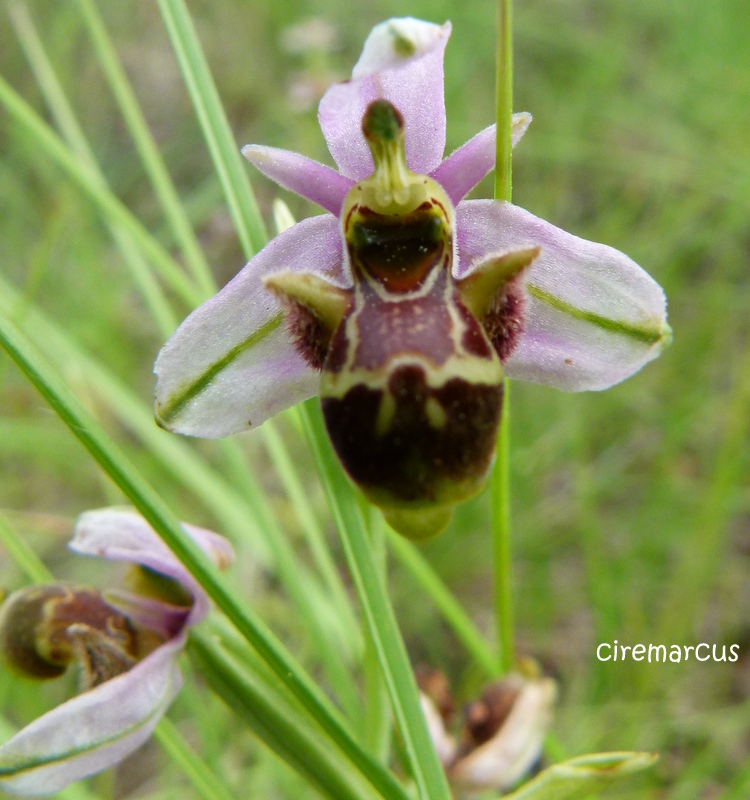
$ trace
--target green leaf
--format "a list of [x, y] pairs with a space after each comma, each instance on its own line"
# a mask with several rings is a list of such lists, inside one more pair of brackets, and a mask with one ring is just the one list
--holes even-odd
[[206, 296], [214, 295], [216, 287], [208, 265], [158, 148], [102, 19], [93, 0], [76, 0], [107, 80], [140, 156], [143, 166], [185, 260], [197, 284]]
[[625, 780], [634, 774], [652, 766], [658, 758], [657, 754], [638, 752], [611, 752], [580, 756], [548, 768], [516, 792], [504, 796], [502, 800], [581, 800], [619, 781]]
[[[104, 191], [111, 190], [57, 77], [34, 26], [26, 5], [19, 2], [9, 6], [9, 16], [53, 120], [79, 161], [91, 171], [93, 180], [98, 181]], [[163, 336], [169, 336], [177, 326], [177, 319], [156, 278], [136, 242], [123, 226], [107, 218], [107, 223], [112, 236], [119, 248], [132, 279]]]

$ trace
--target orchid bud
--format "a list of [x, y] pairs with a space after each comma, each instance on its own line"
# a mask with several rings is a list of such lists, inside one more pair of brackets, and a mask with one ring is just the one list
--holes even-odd
[[492, 788], [507, 791], [525, 775], [541, 757], [543, 740], [552, 720], [552, 711], [557, 693], [555, 681], [546, 677], [527, 678], [518, 673], [512, 673], [503, 680], [489, 685], [478, 700], [466, 709], [465, 720], [455, 758], [449, 770], [449, 778], [454, 784], [470, 790]]

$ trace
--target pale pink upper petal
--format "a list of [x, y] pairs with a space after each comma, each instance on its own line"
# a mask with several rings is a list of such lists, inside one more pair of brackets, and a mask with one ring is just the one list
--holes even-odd
[[17, 794], [28, 795], [50, 794], [61, 790], [70, 783], [115, 765], [145, 742], [181, 687], [182, 677], [174, 656], [184, 645], [184, 633], [157, 649], [130, 670], [62, 704], [33, 722], [0, 747], [0, 788]]
[[[456, 150], [432, 172], [432, 177], [442, 185], [455, 205], [485, 177], [494, 168], [496, 153], [496, 126], [492, 125], [477, 134]], [[531, 115], [526, 112], [513, 114], [512, 137], [512, 145], [515, 146], [522, 137], [532, 120]]]
[[326, 166], [296, 153], [276, 148], [257, 145], [246, 145], [241, 152], [262, 173], [283, 187], [308, 199], [335, 215], [339, 214], [344, 198], [355, 182]]
[[445, 146], [445, 112], [443, 82], [443, 56], [451, 29], [450, 22], [442, 26], [407, 18], [390, 20], [375, 27], [366, 41], [362, 56], [349, 81], [332, 85], [321, 100], [318, 116], [328, 147], [342, 174], [358, 182], [371, 174], [374, 168], [371, 155], [361, 130], [362, 119], [367, 106], [376, 99], [385, 99], [391, 102], [404, 116], [406, 158], [408, 166], [418, 174], [428, 174], [440, 164]]
[[[208, 602], [204, 592], [188, 571], [146, 521], [135, 511], [125, 508], [104, 508], [83, 513], [77, 519], [73, 538], [68, 547], [78, 553], [112, 560], [139, 564], [176, 580], [186, 587], [194, 597], [194, 604], [186, 624], [197, 624], [208, 612]], [[190, 536], [221, 569], [227, 568], [234, 561], [234, 554], [231, 544], [223, 537], [211, 531], [183, 523], [183, 527]]]
[[511, 204], [488, 200], [464, 201], [457, 208], [457, 232], [459, 259], [456, 276], [464, 277], [489, 254], [511, 249], [540, 245], [541, 253], [529, 269], [526, 278], [526, 289], [530, 298], [524, 335], [504, 369], [510, 377], [547, 384], [569, 391], [604, 389], [626, 378], [658, 355], [672, 337], [666, 321], [666, 302], [663, 291], [649, 275], [624, 254], [610, 247], [585, 240], [568, 233]]
[[158, 377], [156, 392], [156, 416], [161, 425], [173, 431], [189, 435], [216, 438], [249, 430], [288, 407], [317, 393], [319, 378], [296, 352], [288, 335], [279, 304], [262, 283], [263, 276], [280, 271], [304, 271], [314, 273], [342, 287], [352, 286], [352, 280], [344, 261], [339, 221], [330, 214], [303, 220], [279, 235], [251, 260], [241, 272], [214, 297], [193, 312], [180, 326], [160, 352], [154, 370]]

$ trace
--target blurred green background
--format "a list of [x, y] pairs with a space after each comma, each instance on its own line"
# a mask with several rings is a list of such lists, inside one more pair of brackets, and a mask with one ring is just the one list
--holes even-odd
[[[750, 338], [750, 14], [745, 0], [699, 3], [664, 0], [525, 0], [515, 8], [515, 108], [533, 113], [534, 122], [514, 155], [514, 202], [574, 233], [622, 249], [647, 269], [667, 292], [674, 345], [635, 377], [605, 393], [570, 395], [528, 384], [513, 385], [512, 449], [515, 592], [519, 650], [538, 658], [561, 682], [555, 732], [567, 756], [595, 750], [655, 749], [663, 755], [655, 771], [621, 790], [617, 797], [742, 800], [750, 795]], [[445, 63], [449, 151], [494, 119], [494, 8], [491, 0], [370, 2], [358, 7], [332, 0], [249, 2], [206, 0], [189, 4], [238, 145], [254, 142], [287, 148], [329, 162], [314, 110], [327, 83], [347, 76], [372, 25], [396, 14], [454, 23]], [[0, 110], [0, 273], [84, 349], [93, 355], [148, 405], [153, 391], [152, 363], [162, 342], [96, 210]], [[77, 513], [121, 499], [12, 364], [0, 355], [0, 510], [62, 577], [84, 577], [63, 548]], [[220, 285], [245, 263], [155, 0], [102, 0], [98, 4]], [[73, 2], [38, 0], [28, 5], [47, 52], [115, 192], [168, 247], [174, 246]], [[422, 550], [482, 630], [493, 636], [488, 498], [461, 507], [450, 529]], [[176, 714], [210, 759], [232, 774], [245, 769], [244, 796], [293, 797], [300, 787], [267, 757], [231, 740], [223, 709], [194, 689], [181, 697]], [[445, 669], [464, 702], [478, 690], [482, 676], [411, 579], [394, 565], [391, 571], [394, 602], [413, 660]], [[71, 357], [55, 366], [182, 518], [222, 530], [222, 522], [163, 466], [110, 408]], [[596, 661], [598, 642], [741, 645], [739, 662], [660, 664]], [[239, 568], [238, 584], [249, 586], [264, 617], [304, 660], [311, 648], [272, 575], [246, 561]], [[43, 114], [42, 98], [4, 9], [0, 9], [0, 74]], [[0, 697], [7, 719], [19, 725], [65, 695], [65, 687], [38, 688], [1, 674]], [[180, 789], [153, 778], [155, 751], [147, 750], [110, 785], [94, 784], [100, 794], [169, 796]], [[281, 523], [296, 543], [299, 528], [256, 432], [241, 441]], [[280, 427], [304, 474], [312, 501], [333, 534], [306, 449], [290, 427]], [[277, 187], [252, 174], [257, 200], [268, 222]], [[11, 590], [23, 582], [18, 569], [0, 549], [0, 584]], [[222, 450], [196, 441], [190, 446], [222, 470]], [[305, 201], [283, 193], [295, 217], [319, 213]], [[490, 196], [489, 179], [474, 195]], [[189, 310], [175, 301], [178, 319]]]

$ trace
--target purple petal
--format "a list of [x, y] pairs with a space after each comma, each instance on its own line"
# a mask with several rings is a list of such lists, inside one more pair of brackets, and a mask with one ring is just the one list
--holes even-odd
[[[454, 152], [430, 175], [442, 185], [455, 205], [485, 177], [494, 168], [496, 155], [496, 126], [492, 125], [477, 134]], [[513, 115], [512, 136], [512, 145], [515, 146], [524, 134], [532, 120], [531, 114], [523, 112]]]
[[526, 289], [530, 298], [524, 335], [505, 368], [510, 377], [542, 383], [569, 391], [604, 389], [628, 377], [658, 355], [671, 339], [671, 332], [666, 322], [666, 303], [663, 291], [651, 277], [628, 257], [613, 248], [576, 237], [511, 204], [482, 200], [462, 202], [457, 208], [459, 261], [455, 276], [464, 277], [490, 253], [541, 244], [541, 254], [528, 270]]
[[72, 782], [115, 765], [145, 742], [181, 687], [182, 677], [174, 659], [176, 653], [184, 644], [184, 634], [158, 648], [129, 671], [100, 685], [59, 706], [31, 723], [0, 748], [0, 788], [19, 794], [39, 795], [57, 792]]
[[[208, 602], [204, 592], [187, 570], [156, 533], [140, 515], [128, 509], [106, 508], [87, 512], [80, 515], [76, 523], [74, 535], [68, 547], [78, 553], [118, 561], [140, 564], [176, 580], [188, 588], [195, 601], [186, 625], [197, 624], [208, 612]], [[184, 529], [221, 569], [228, 567], [235, 558], [230, 542], [214, 532], [183, 523]]]
[[[361, 130], [362, 117], [368, 105], [375, 99], [387, 99], [401, 112], [405, 122], [405, 143], [407, 164], [415, 173], [428, 174], [440, 164], [445, 145], [445, 109], [443, 91], [443, 56], [451, 29], [450, 23], [441, 26], [410, 19], [393, 19], [375, 27], [366, 41], [363, 53], [349, 81], [332, 85], [321, 100], [318, 116], [328, 147], [342, 174], [359, 182], [373, 172], [373, 161]], [[405, 56], [410, 47], [412, 52]]]
[[187, 624], [192, 624], [192, 620], [188, 619], [193, 607], [186, 607], [116, 589], [103, 592], [104, 600], [110, 605], [114, 607], [139, 627], [146, 628], [157, 633], [165, 639], [173, 638]]
[[317, 393], [319, 378], [296, 352], [288, 336], [278, 302], [262, 283], [264, 275], [286, 270], [311, 272], [343, 287], [353, 285], [344, 263], [339, 221], [329, 214], [302, 221], [273, 239], [230, 283], [186, 319], [160, 352], [154, 370], [158, 377], [156, 392], [156, 414], [160, 424], [173, 431], [188, 435], [217, 438], [249, 430], [288, 407]]
[[319, 205], [328, 211], [338, 216], [345, 196], [354, 184], [352, 180], [324, 165], [296, 153], [280, 149], [256, 145], [247, 145], [242, 150], [243, 155], [258, 169], [265, 175], [283, 187], [300, 195]]

